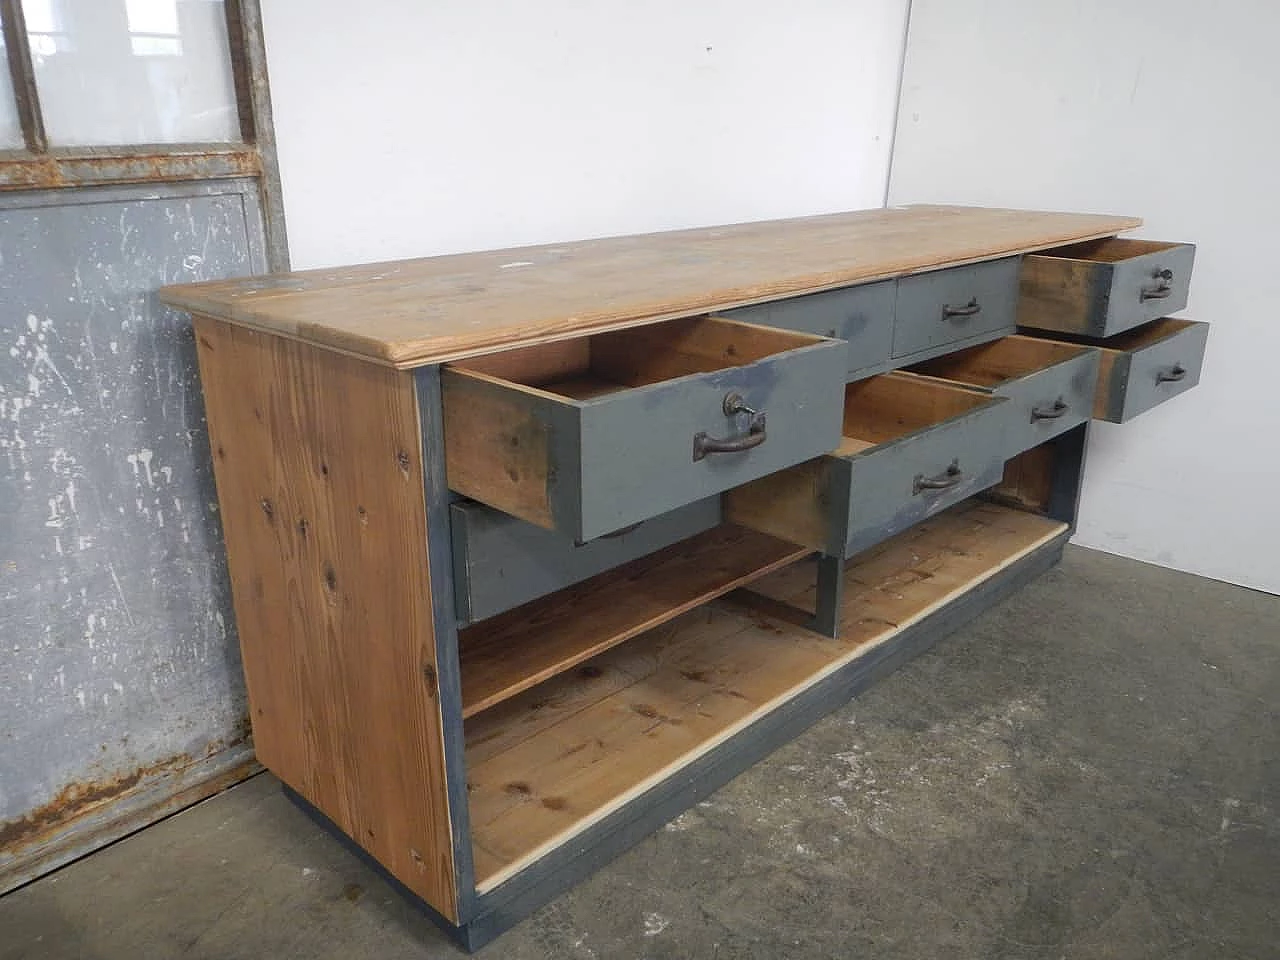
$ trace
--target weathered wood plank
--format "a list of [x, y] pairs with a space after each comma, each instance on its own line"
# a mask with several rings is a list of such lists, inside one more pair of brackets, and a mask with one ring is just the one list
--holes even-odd
[[[848, 565], [841, 639], [832, 639], [757, 615], [696, 617], [656, 635], [644, 635], [587, 664], [601, 669], [565, 675], [528, 691], [468, 723], [469, 796], [480, 891], [494, 886], [798, 693], [1066, 530], [1064, 524], [990, 504], [966, 504], [898, 537], [863, 562]], [[795, 567], [774, 574], [787, 598], [796, 592]], [[624, 667], [622, 657], [649, 658], [642, 669]], [[759, 589], [770, 596], [778, 593], [766, 578]], [[553, 716], [543, 715], [549, 703], [561, 704]]]
[[805, 556], [810, 551], [773, 537], [726, 524], [470, 627], [459, 633], [464, 718], [478, 713], [647, 630]]
[[404, 368], [495, 351], [515, 345], [693, 315], [958, 264], [986, 260], [1119, 233], [1141, 225], [1135, 218], [956, 207], [916, 206], [564, 243], [165, 288], [161, 297], [171, 305]]
[[262, 762], [381, 862], [403, 883], [445, 916], [457, 919], [454, 863], [447, 798], [430, 589], [419, 425], [413, 375], [203, 317], [196, 317], [197, 345], [256, 748]]

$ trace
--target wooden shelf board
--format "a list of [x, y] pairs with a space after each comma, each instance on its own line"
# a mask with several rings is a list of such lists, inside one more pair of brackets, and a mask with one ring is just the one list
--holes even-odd
[[728, 592], [756, 580], [811, 553], [809, 549], [730, 524], [725, 524], [561, 591], [466, 628], [458, 633], [464, 718], [472, 716], [602, 652]]
[[[802, 691], [1064, 532], [1066, 525], [997, 505], [972, 501], [917, 526], [847, 565], [842, 637], [834, 640], [726, 603], [703, 606], [472, 718], [466, 725], [469, 804], [478, 890], [483, 894]], [[796, 563], [758, 582], [754, 589], [781, 600], [803, 603], [812, 591], [813, 565]]]

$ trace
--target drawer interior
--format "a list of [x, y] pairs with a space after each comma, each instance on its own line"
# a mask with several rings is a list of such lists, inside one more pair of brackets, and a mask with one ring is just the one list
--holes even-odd
[[1185, 245], [1180, 243], [1113, 237], [1081, 243], [1039, 252], [1033, 256], [1106, 263], [1118, 263], [1139, 256], [1171, 250]]
[[842, 432], [844, 438], [835, 455], [847, 456], [930, 427], [956, 416], [972, 411], [992, 402], [987, 395], [959, 385], [942, 383], [895, 372], [848, 384], [846, 388]]
[[1160, 343], [1195, 325], [1195, 321], [1172, 318], [1162, 318], [1151, 323], [1117, 335], [1105, 338], [1093, 338], [1081, 341], [1103, 350], [1105, 354], [1132, 353]]
[[624, 390], [752, 363], [789, 350], [820, 342], [822, 337], [759, 326], [705, 315], [521, 348], [451, 363], [450, 368], [478, 373], [574, 401], [584, 401]]
[[990, 388], [1039, 372], [1056, 364], [1078, 358], [1087, 348], [1054, 341], [1014, 336], [964, 350], [913, 366], [911, 371], [934, 377]]

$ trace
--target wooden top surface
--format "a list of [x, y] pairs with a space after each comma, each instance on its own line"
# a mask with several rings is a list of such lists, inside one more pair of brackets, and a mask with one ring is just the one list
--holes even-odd
[[563, 243], [165, 287], [160, 298], [172, 306], [403, 368], [489, 352], [514, 345], [663, 320], [1113, 235], [1140, 226], [1141, 220], [1128, 217], [937, 206], [913, 206]]

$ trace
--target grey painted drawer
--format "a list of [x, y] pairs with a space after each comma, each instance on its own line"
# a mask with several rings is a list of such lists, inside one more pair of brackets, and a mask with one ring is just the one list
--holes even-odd
[[1124, 334], [1096, 342], [1100, 355], [1100, 372], [1093, 414], [1095, 419], [1122, 423], [1196, 386], [1199, 382], [1208, 333], [1209, 324], [1184, 319], [1164, 318]]
[[840, 439], [840, 401], [846, 373], [846, 348], [843, 342], [702, 316], [513, 350], [448, 365], [442, 373], [447, 478], [451, 490], [580, 541], [590, 540], [809, 459], [836, 447]]
[[902, 278], [898, 280], [892, 353], [895, 358], [905, 357], [952, 343], [967, 340], [984, 333], [1013, 332], [1018, 284], [1018, 257], [941, 270]]
[[1109, 237], [1024, 257], [1016, 322], [1021, 326], [1093, 337], [1110, 337], [1182, 309], [1187, 305], [1195, 252], [1195, 245]]
[[586, 579], [611, 568], [649, 554], [715, 526], [722, 520], [719, 496], [701, 500], [643, 522], [615, 535], [580, 544], [564, 534], [538, 527], [510, 515], [472, 501], [455, 502], [450, 509], [457, 613], [461, 624], [484, 619]]
[[732, 491], [725, 498], [726, 519], [834, 555], [849, 557], [1000, 481], [1007, 449], [1005, 408], [1009, 401], [978, 389], [896, 371], [849, 384], [846, 389], [842, 445], [834, 453]]
[[1098, 377], [1099, 353], [1090, 347], [1021, 336], [1010, 336], [990, 343], [965, 349], [912, 367], [913, 372], [987, 389], [1011, 401], [1006, 406], [1006, 456], [1013, 456], [1050, 439], [1082, 423], [1090, 418]]
[[885, 363], [891, 356], [896, 289], [895, 281], [889, 280], [767, 303], [727, 312], [726, 317], [848, 341], [848, 371], [852, 373]]

